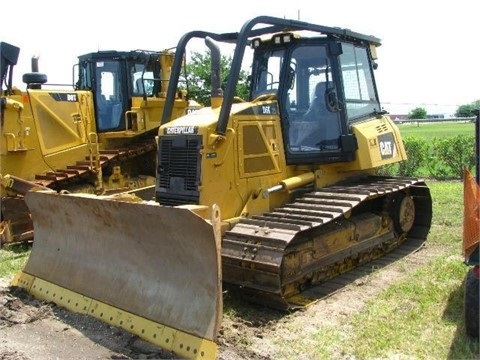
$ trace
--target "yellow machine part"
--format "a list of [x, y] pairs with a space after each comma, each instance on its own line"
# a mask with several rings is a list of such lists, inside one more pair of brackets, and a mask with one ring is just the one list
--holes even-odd
[[[30, 256], [24, 270], [17, 275], [12, 284], [24, 288], [35, 297], [51, 301], [72, 311], [87, 313], [103, 321], [122, 328], [144, 339], [187, 358], [215, 358], [217, 350], [215, 340], [220, 326], [223, 308], [222, 301], [220, 218], [220, 209], [213, 207], [211, 222], [206, 221], [189, 208], [159, 206], [156, 202], [146, 202], [134, 197], [99, 197], [83, 194], [59, 194], [55, 192], [33, 191], [26, 194], [26, 202], [34, 219], [35, 239]], [[192, 245], [191, 234], [195, 234], [196, 243]]]

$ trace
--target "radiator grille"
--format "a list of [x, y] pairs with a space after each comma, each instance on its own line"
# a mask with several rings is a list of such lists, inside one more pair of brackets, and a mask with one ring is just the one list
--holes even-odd
[[201, 136], [194, 135], [166, 136], [160, 138], [157, 174], [157, 182], [156, 193], [157, 201], [164, 205], [169, 205], [198, 204], [199, 200], [198, 186], [200, 185], [200, 160]]

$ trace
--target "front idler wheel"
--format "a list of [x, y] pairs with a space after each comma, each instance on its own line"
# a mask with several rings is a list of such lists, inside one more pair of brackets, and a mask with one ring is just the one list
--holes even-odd
[[405, 234], [409, 232], [412, 228], [414, 223], [415, 217], [415, 205], [412, 197], [403, 192], [398, 193], [393, 200], [393, 218], [395, 230], [400, 234]]

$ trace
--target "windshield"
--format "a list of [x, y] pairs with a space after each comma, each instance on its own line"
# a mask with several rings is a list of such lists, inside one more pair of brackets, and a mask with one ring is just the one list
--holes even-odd
[[346, 111], [348, 119], [350, 120], [381, 111], [376, 92], [370, 68], [370, 64], [368, 56], [367, 49], [344, 43], [342, 46], [343, 54], [339, 56], [340, 61], [341, 71], [344, 87]]

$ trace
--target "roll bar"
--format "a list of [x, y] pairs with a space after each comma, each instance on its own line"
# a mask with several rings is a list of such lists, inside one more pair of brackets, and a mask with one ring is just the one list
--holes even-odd
[[[227, 84], [224, 93], [224, 98], [220, 111], [216, 129], [216, 133], [220, 135], [225, 135], [229, 116], [236, 88], [246, 47], [249, 43], [250, 38], [272, 33], [284, 31], [295, 31], [304, 30], [345, 39], [350, 39], [364, 41], [379, 46], [381, 44], [378, 38], [351, 31], [348, 29], [318, 25], [297, 20], [286, 19], [267, 16], [258, 16], [244, 23], [239, 33], [214, 33], [203, 31], [194, 31], [186, 33], [180, 40], [175, 51], [175, 57], [174, 61], [166, 99], [164, 111], [162, 116], [161, 125], [165, 124], [170, 120], [171, 116], [183, 60], [187, 43], [194, 38], [204, 38], [209, 37], [216, 41], [236, 44]], [[256, 26], [263, 24], [268, 26], [257, 29], [252, 29]]]

